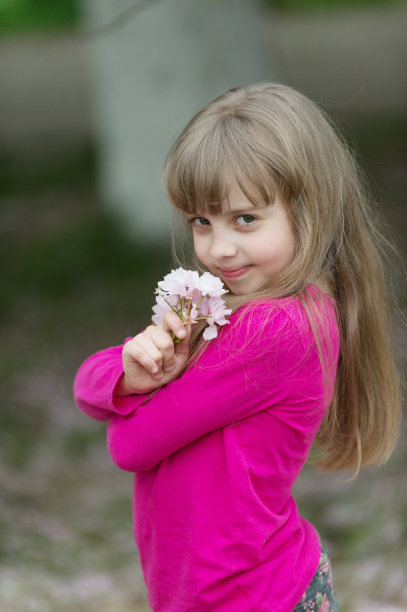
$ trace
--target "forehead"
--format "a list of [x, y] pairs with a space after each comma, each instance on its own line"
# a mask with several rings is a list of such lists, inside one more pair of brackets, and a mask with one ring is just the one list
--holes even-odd
[[258, 156], [251, 150], [246, 151], [243, 142], [234, 143], [233, 147], [227, 142], [214, 142], [206, 134], [204, 140], [194, 147], [181, 142], [177, 151], [170, 157], [165, 170], [165, 182], [169, 198], [176, 208], [188, 214], [205, 212], [218, 215], [226, 203], [244, 196], [255, 206], [271, 203], [274, 199], [277, 184], [272, 172], [264, 160]]
[[238, 185], [237, 181], [234, 181], [231, 185], [229, 191], [222, 201], [213, 206], [207, 204], [202, 206], [196, 205], [194, 213], [214, 215], [214, 216], [234, 214], [237, 212], [244, 212], [253, 209], [266, 206], [267, 204], [259, 198], [254, 199], [247, 196]]
[[236, 180], [231, 182], [230, 188], [226, 199], [224, 205], [231, 209], [242, 206], [249, 207], [254, 207], [256, 202], [252, 200], [254, 199], [249, 199], [247, 195], [243, 192]]

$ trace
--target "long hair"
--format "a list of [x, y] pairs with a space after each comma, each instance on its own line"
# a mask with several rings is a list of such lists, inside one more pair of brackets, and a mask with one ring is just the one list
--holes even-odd
[[[228, 297], [228, 306], [235, 309], [254, 299], [297, 295], [306, 308], [319, 348], [317, 310], [306, 288], [310, 283], [323, 285], [335, 300], [340, 334], [340, 350], [333, 398], [317, 436], [317, 445], [321, 452], [318, 465], [327, 471], [350, 469], [356, 474], [363, 465], [384, 462], [394, 449], [400, 422], [400, 387], [391, 349], [383, 257], [386, 240], [381, 236], [364, 182], [353, 156], [322, 110], [302, 94], [286, 86], [269, 82], [245, 88], [234, 89], [215, 99], [193, 117], [174, 144], [168, 155], [164, 171], [164, 181], [169, 199], [181, 214], [219, 214], [234, 181], [254, 205], [272, 205], [277, 193], [281, 196], [291, 220], [296, 239], [296, 251], [291, 263], [255, 294]], [[193, 353], [203, 347], [198, 327], [193, 340]], [[324, 372], [328, 372], [327, 357], [319, 350]], [[202, 269], [196, 260], [190, 264]]]

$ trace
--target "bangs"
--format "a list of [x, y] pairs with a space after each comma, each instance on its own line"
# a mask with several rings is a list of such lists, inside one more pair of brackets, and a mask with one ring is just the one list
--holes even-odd
[[[265, 155], [261, 155], [249, 142], [253, 142], [253, 136], [245, 133], [242, 123], [235, 117], [223, 117], [209, 129], [203, 129], [201, 134], [185, 131], [169, 153], [164, 172], [164, 181], [169, 199], [178, 210], [188, 214], [207, 213], [220, 214], [223, 204], [227, 199], [233, 185], [237, 184], [248, 200], [255, 206], [271, 205], [275, 199], [278, 178], [276, 172]], [[234, 127], [234, 120], [240, 124]]]

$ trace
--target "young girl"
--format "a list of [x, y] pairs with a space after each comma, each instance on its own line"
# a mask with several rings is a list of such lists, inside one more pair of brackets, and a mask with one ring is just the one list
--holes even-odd
[[[211, 272], [228, 286], [227, 305], [234, 311], [215, 339], [205, 343], [200, 325], [183, 326], [175, 313], [166, 314], [161, 325], [151, 326], [121, 346], [106, 349], [87, 359], [76, 376], [74, 393], [79, 408], [95, 419], [108, 421], [108, 448], [118, 467], [134, 473], [134, 528], [151, 607], [156, 612], [276, 612], [337, 610], [328, 559], [314, 527], [299, 515], [291, 491], [316, 437], [320, 466], [327, 471], [348, 469], [356, 474], [363, 465], [386, 461], [394, 448], [400, 416], [399, 388], [390, 349], [379, 239], [352, 157], [320, 110], [304, 96], [285, 86], [267, 83], [230, 91], [209, 104], [192, 119], [173, 146], [166, 163], [165, 181], [169, 199], [183, 216], [192, 235], [196, 258], [191, 267]], [[174, 344], [172, 334], [183, 340]]]

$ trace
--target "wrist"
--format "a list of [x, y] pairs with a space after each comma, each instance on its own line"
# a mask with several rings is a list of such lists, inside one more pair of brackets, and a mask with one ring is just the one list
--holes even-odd
[[123, 373], [116, 385], [113, 392], [113, 397], [125, 397], [127, 396], [145, 394], [154, 391], [162, 385], [161, 380], [154, 384], [143, 387], [135, 388], [129, 384], [125, 373]]
[[127, 379], [125, 373], [123, 373], [119, 379], [115, 387], [113, 392], [113, 396], [120, 397], [134, 395], [135, 393], [134, 389], [131, 388], [127, 381]]

